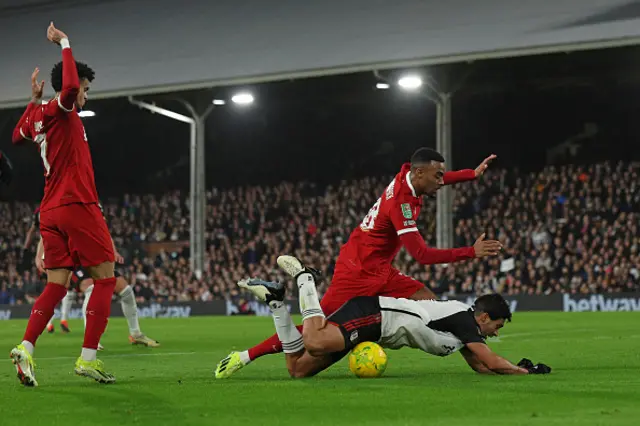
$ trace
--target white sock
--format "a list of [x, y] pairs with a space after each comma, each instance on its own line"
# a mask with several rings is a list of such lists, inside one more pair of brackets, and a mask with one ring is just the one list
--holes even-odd
[[240, 358], [244, 365], [246, 365], [250, 363], [251, 361], [248, 350], [244, 350], [246, 351], [239, 352], [239, 354]]
[[129, 329], [130, 335], [135, 337], [141, 334], [138, 318], [138, 314], [137, 305], [132, 287], [128, 285], [119, 293], [120, 301], [123, 313], [127, 320]]
[[86, 330], [86, 311], [89, 301], [91, 295], [94, 288], [94, 285], [92, 285], [86, 289], [84, 293], [84, 299], [82, 309], [82, 313], [84, 322], [84, 326]]
[[21, 342], [23, 343], [22, 344], [28, 352], [32, 355], [33, 355], [34, 349], [34, 345], [30, 342], [25, 340]]
[[97, 357], [97, 351], [96, 349], [92, 349], [86, 348], [82, 348], [81, 356], [84, 361], [95, 361]]
[[324, 313], [321, 308], [315, 285], [315, 281], [311, 273], [302, 273], [297, 278], [297, 283], [299, 290], [299, 297], [300, 309], [304, 322], [307, 318], [316, 317], [325, 317]]
[[304, 349], [304, 343], [301, 335], [293, 322], [285, 304], [282, 302], [276, 301], [272, 301], [269, 306], [273, 314], [273, 319], [278, 337], [282, 344], [284, 353], [294, 353]]
[[65, 296], [62, 301], [61, 308], [61, 320], [64, 321], [68, 320], [68, 318], [72, 305], [73, 301], [75, 298], [75, 292], [71, 290], [69, 290]]

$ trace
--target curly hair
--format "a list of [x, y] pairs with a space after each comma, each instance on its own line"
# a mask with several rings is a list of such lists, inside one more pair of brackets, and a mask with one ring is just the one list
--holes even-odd
[[[51, 72], [51, 84], [56, 93], [62, 91], [63, 80], [63, 75], [62, 62], [58, 62], [53, 68]], [[76, 61], [76, 66], [78, 74], [80, 80], [87, 79], [90, 83], [95, 79], [95, 73], [91, 67], [84, 63]]]

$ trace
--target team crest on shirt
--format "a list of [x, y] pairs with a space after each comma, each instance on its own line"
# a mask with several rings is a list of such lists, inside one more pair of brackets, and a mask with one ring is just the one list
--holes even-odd
[[401, 208], [403, 216], [404, 217], [408, 219], [412, 219], [413, 216], [412, 211], [410, 204], [406, 203], [402, 203], [404, 204], [401, 204]]

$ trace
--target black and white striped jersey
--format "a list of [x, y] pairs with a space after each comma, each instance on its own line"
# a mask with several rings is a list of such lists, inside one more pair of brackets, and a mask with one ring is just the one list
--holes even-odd
[[485, 341], [475, 320], [473, 311], [470, 306], [458, 301], [444, 301], [428, 300], [418, 301], [385, 297], [379, 297], [382, 319], [380, 345], [386, 348], [397, 349], [406, 346], [422, 350], [433, 355], [445, 356], [460, 350], [465, 344], [477, 342], [481, 343]]

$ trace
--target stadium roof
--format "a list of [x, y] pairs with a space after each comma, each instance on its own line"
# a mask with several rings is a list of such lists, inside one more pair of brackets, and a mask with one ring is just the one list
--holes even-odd
[[311, 2], [283, 0], [276, 3], [259, 0], [195, 0], [180, 2], [166, 0], [24, 1], [0, 1], [0, 36], [5, 42], [0, 45], [2, 84], [0, 88], [0, 108], [22, 105], [29, 97], [29, 75], [35, 65], [47, 70], [60, 56], [45, 40], [46, 25], [52, 19], [70, 36], [76, 57], [91, 64], [97, 71], [97, 80], [91, 93], [95, 97], [115, 97], [127, 94], [143, 94], [318, 75], [498, 57], [633, 44], [640, 40], [640, 1], [616, 0], [539, 0], [532, 2], [505, 0], [452, 0], [445, 2], [434, 0], [362, 0]]

